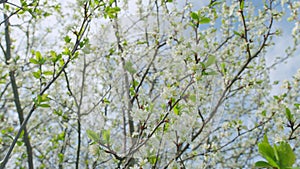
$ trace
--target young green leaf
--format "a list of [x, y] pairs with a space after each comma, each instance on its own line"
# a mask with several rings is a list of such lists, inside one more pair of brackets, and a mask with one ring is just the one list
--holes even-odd
[[61, 54], [57, 55], [58, 54], [54, 51], [50, 51], [51, 59], [52, 62], [55, 63], [63, 56]]
[[239, 32], [235, 31], [233, 31], [234, 34], [241, 37], [241, 34]]
[[63, 113], [62, 110], [56, 110], [56, 108], [53, 112], [53, 114], [60, 116], [62, 116]]
[[289, 108], [286, 107], [286, 117], [289, 122], [294, 122], [295, 121], [294, 117], [291, 112]]
[[209, 4], [210, 9], [211, 8], [217, 5], [222, 3], [223, 2], [215, 1], [211, 1], [213, 2]]
[[244, 8], [244, 0], [240, 0], [240, 9], [243, 10]]
[[38, 107], [45, 108], [47, 108], [52, 107], [48, 104], [39, 104]]
[[269, 144], [267, 136], [265, 135], [263, 140], [262, 142], [258, 144], [258, 148], [259, 152], [262, 156], [264, 158], [268, 161], [269, 164], [275, 167], [279, 167], [278, 166], [276, 162], [276, 158], [274, 152], [274, 150], [270, 144]]
[[70, 43], [71, 41], [71, 39], [68, 35], [64, 37], [64, 41], [67, 43]]
[[266, 168], [272, 167], [273, 166], [268, 163], [264, 161], [259, 161], [255, 163], [255, 167], [259, 167]]
[[23, 142], [21, 141], [17, 141], [17, 145], [20, 146], [24, 145], [23, 144]]
[[35, 52], [36, 59], [37, 61], [41, 61], [42, 60], [42, 56], [40, 52], [38, 51]]
[[40, 79], [41, 77], [41, 72], [39, 71], [31, 73], [33, 74], [33, 75], [36, 79]]
[[136, 71], [133, 67], [133, 66], [132, 62], [129, 61], [125, 63], [125, 69], [131, 74], [137, 73], [136, 72]]
[[39, 64], [39, 63], [36, 59], [32, 58], [30, 58], [29, 61], [30, 62], [34, 64]]
[[196, 102], [196, 95], [193, 94], [189, 96], [189, 100], [193, 101], [191, 102]]
[[210, 23], [211, 19], [206, 17], [204, 17], [199, 20], [199, 24], [206, 24]]
[[60, 153], [58, 153], [59, 162], [62, 163], [64, 159], [64, 154]]
[[227, 71], [225, 63], [221, 63], [221, 72], [225, 75], [226, 75]]
[[205, 68], [209, 67], [210, 66], [215, 63], [216, 59], [216, 57], [212, 55], [209, 55], [206, 63], [205, 64]]
[[264, 110], [260, 113], [265, 117], [266, 116], [266, 112], [268, 111]]
[[86, 132], [88, 137], [92, 140], [97, 143], [98, 142], [100, 141], [100, 136], [95, 132], [91, 130], [87, 129]]
[[103, 130], [102, 133], [102, 137], [105, 143], [109, 143], [110, 141], [110, 130]]
[[49, 99], [48, 94], [42, 94], [44, 95], [39, 95], [38, 98], [40, 102], [45, 102], [50, 101], [50, 97]]
[[150, 164], [154, 165], [155, 164], [157, 160], [157, 156], [156, 155], [152, 155], [148, 157], [148, 160]]
[[180, 108], [178, 104], [173, 108], [173, 110], [176, 115], [180, 115]]
[[69, 48], [68, 47], [64, 47], [64, 51], [61, 53], [64, 55], [70, 55], [71, 52]]
[[47, 76], [52, 75], [53, 75], [53, 72], [51, 71], [44, 71], [43, 74]]
[[198, 22], [199, 21], [199, 17], [197, 13], [193, 12], [192, 11], [190, 15], [192, 19]]
[[103, 101], [103, 103], [108, 104], [110, 104], [110, 101], [106, 98], [104, 98]]
[[279, 143], [279, 146], [274, 145], [274, 148], [275, 146], [278, 153], [278, 158], [280, 165], [281, 168], [288, 168], [292, 167], [295, 162], [296, 158], [296, 157], [292, 149], [289, 144], [283, 141]]

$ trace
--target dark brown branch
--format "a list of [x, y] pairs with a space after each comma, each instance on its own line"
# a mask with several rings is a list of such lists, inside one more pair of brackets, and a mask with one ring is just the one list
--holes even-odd
[[[23, 123], [24, 119], [24, 115], [19, 96], [18, 88], [15, 77], [15, 71], [13, 70], [12, 69], [9, 73], [11, 84], [11, 85], [13, 92], [14, 100], [18, 115], [20, 125]], [[10, 25], [8, 17], [5, 13], [4, 15], [5, 23], [5, 33], [6, 49], [5, 56], [6, 64], [9, 64], [9, 62], [11, 59], [11, 44], [10, 33], [9, 31]], [[24, 126], [24, 131], [23, 140], [25, 144], [27, 152], [27, 157], [28, 167], [29, 169], [33, 169], [34, 168], [33, 161], [32, 147], [30, 142], [27, 129]]]
[[77, 128], [78, 135], [77, 142], [76, 165], [75, 164], [76, 168], [77, 169], [79, 168], [80, 158], [81, 141], [81, 110], [83, 99], [84, 88], [85, 84], [86, 68], [87, 68], [86, 63], [86, 58], [84, 55], [83, 60], [84, 58], [83, 65], [82, 78], [80, 90], [80, 96], [78, 105], [77, 110], [77, 120], [78, 130]]
[[[158, 53], [158, 50], [165, 45], [166, 45], [166, 42], [161, 43], [163, 44], [158, 45], [155, 49], [155, 51], [153, 55], [152, 59], [149, 64], [145, 72], [142, 77], [141, 81], [137, 87], [136, 86], [135, 92], [138, 93], [140, 88], [142, 85], [146, 77], [149, 72], [152, 65]], [[131, 100], [132, 104], [133, 103], [135, 98], [134, 96]]]
[[[57, 75], [51, 80], [48, 83], [44, 88], [39, 94], [40, 96], [44, 94], [52, 85], [60, 76], [66, 68], [71, 61], [72, 59], [72, 57], [78, 49], [80, 43], [82, 39], [84, 34], [88, 27], [90, 22], [90, 19], [88, 18], [84, 18], [79, 32], [83, 32], [81, 34], [77, 36], [76, 41], [70, 54], [68, 59], [67, 59], [65, 63], [62, 67], [60, 71], [58, 71]], [[9, 149], [4, 158], [1, 162], [0, 165], [1, 163], [0, 169], [4, 169], [14, 148], [16, 143], [22, 132], [26, 126], [30, 118], [37, 107], [36, 103], [33, 103], [33, 104], [28, 114], [24, 120], [18, 131], [18, 132], [13, 141]]]

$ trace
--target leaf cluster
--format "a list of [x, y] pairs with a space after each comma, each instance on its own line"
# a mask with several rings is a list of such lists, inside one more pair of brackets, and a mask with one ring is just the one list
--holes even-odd
[[255, 166], [261, 168], [265, 168], [284, 169], [299, 169], [300, 167], [293, 167], [294, 162], [295, 164], [296, 157], [291, 147], [287, 142], [283, 141], [279, 142], [279, 144], [275, 145], [272, 147], [269, 142], [267, 136], [265, 135], [263, 140], [262, 142], [258, 144], [258, 148], [260, 155], [268, 161], [259, 161], [255, 163]]

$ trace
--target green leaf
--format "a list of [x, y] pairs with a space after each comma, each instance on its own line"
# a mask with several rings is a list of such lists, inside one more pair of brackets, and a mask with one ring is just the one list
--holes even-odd
[[57, 135], [57, 140], [63, 141], [64, 139], [65, 141], [65, 132], [61, 132], [61, 133]]
[[199, 20], [199, 24], [206, 24], [210, 23], [211, 19], [206, 17], [204, 17]]
[[8, 11], [9, 11], [10, 7], [11, 6], [7, 4], [6, 3], [4, 8]]
[[29, 62], [35, 64], [39, 64], [39, 63], [36, 59], [32, 58], [31, 59], [30, 57]]
[[64, 159], [64, 154], [60, 153], [58, 153], [59, 163], [62, 163]]
[[110, 130], [103, 130], [102, 133], [102, 137], [105, 143], [109, 143], [110, 141]]
[[50, 97], [49, 99], [48, 94], [44, 94], [42, 95], [38, 95], [38, 99], [40, 103], [43, 102], [45, 102], [50, 101]]
[[294, 106], [298, 109], [300, 109], [300, 104], [299, 103], [295, 103]]
[[51, 106], [48, 104], [41, 104], [41, 103], [50, 101], [50, 97], [49, 99], [48, 94], [44, 94], [42, 95], [38, 95], [37, 98], [33, 99], [35, 104], [39, 107], [42, 107], [47, 108]]
[[244, 0], [240, 0], [240, 9], [243, 10], [244, 8]]
[[[36, 63], [41, 65], [45, 63], [46, 61], [46, 59], [42, 57], [41, 53], [39, 51], [35, 51], [35, 54], [34, 52], [36, 59], [36, 60], [38, 63]], [[33, 62], [36, 62], [34, 60], [30, 60]]]
[[133, 87], [134, 86], [135, 87], [139, 85], [139, 82], [135, 80], [132, 82]]
[[45, 17], [47, 17], [52, 15], [52, 13], [46, 12], [44, 12], [43, 15]]
[[199, 17], [197, 13], [193, 12], [192, 11], [190, 15], [192, 19], [198, 22], [199, 21]]
[[27, 7], [28, 6], [26, 0], [20, 0], [21, 6], [23, 7]]
[[210, 66], [215, 63], [216, 59], [217, 58], [213, 55], [209, 55], [206, 63], [205, 64], [205, 68], [209, 67]]
[[135, 96], [136, 94], [135, 89], [132, 85], [129, 89], [130, 93], [130, 96]]
[[189, 98], [192, 102], [196, 102], [196, 95], [192, 94], [192, 96], [191, 94]]
[[215, 1], [209, 4], [209, 6], [210, 8], [215, 6], [219, 4], [221, 4], [221, 2], [217, 1]]
[[276, 158], [274, 152], [274, 150], [270, 144], [269, 144], [267, 136], [265, 134], [263, 141], [260, 143], [258, 145], [259, 152], [262, 156], [264, 158], [268, 161], [268, 163], [274, 167], [278, 167], [277, 163], [276, 162]]
[[275, 157], [275, 161], [278, 165], [279, 159], [279, 154], [278, 156], [277, 146], [275, 145], [274, 144], [273, 149]]
[[0, 79], [0, 84], [5, 84], [6, 83], [5, 79]]
[[178, 105], [176, 105], [173, 109], [173, 110], [176, 115], [180, 115], [180, 109]]
[[69, 48], [65, 47], [64, 46], [64, 51], [61, 53], [64, 55], [70, 55], [71, 53]]
[[286, 108], [286, 117], [288, 121], [292, 122], [296, 121], [295, 120], [292, 114], [291, 113], [290, 109], [286, 107], [285, 110]]
[[62, 58], [62, 55], [61, 54], [57, 55], [58, 54], [54, 51], [50, 51], [51, 59], [52, 62], [55, 63], [60, 59]]
[[259, 161], [255, 163], [255, 167], [261, 167], [266, 168], [271, 167], [273, 166], [268, 163], [264, 161]]
[[53, 72], [51, 71], [44, 71], [43, 74], [47, 76], [49, 75], [53, 75]]
[[65, 63], [64, 59], [60, 59], [59, 62], [59, 66], [61, 66], [62, 67]]
[[91, 130], [87, 129], [86, 132], [88, 137], [92, 140], [97, 143], [98, 142], [100, 141], [100, 136], [95, 132]]
[[18, 54], [14, 59], [13, 57], [13, 61], [16, 62], [20, 59], [20, 56]]
[[147, 158], [150, 164], [154, 165], [155, 164], [157, 160], [156, 155], [152, 155]]
[[125, 63], [125, 70], [126, 70], [131, 74], [137, 73], [135, 72], [137, 71], [133, 68], [133, 64], [129, 61]]
[[67, 43], [70, 43], [71, 41], [71, 39], [68, 35], [64, 37], [64, 41]]
[[264, 116], [266, 116], [266, 110], [264, 110], [260, 113]]
[[62, 110], [55, 110], [54, 109], [53, 114], [60, 116], [62, 116], [63, 113]]
[[221, 63], [221, 71], [224, 75], [225, 73], [226, 75], [227, 71], [225, 63]]
[[107, 6], [105, 9], [104, 17], [106, 18], [107, 16], [111, 19], [115, 18], [117, 13], [121, 10], [119, 7], [113, 7]]
[[47, 108], [52, 107], [48, 104], [39, 104], [38, 106], [43, 108]]
[[41, 72], [39, 71], [31, 73], [33, 74], [33, 75], [36, 79], [40, 79], [41, 77]]
[[[73, 60], [78, 58], [79, 56], [79, 51], [76, 51], [73, 56], [72, 59]], [[87, 53], [86, 52], [86, 54], [87, 54]]]
[[83, 48], [85, 46], [85, 42], [83, 41], [82, 40], [79, 44], [80, 48]]
[[241, 35], [239, 32], [235, 31], [233, 31], [234, 34], [238, 36], [242, 36]]
[[51, 57], [56, 58], [57, 55], [55, 51], [51, 50], [50, 53]]
[[261, 80], [258, 80], [254, 83], [259, 84], [261, 84], [265, 81]]
[[275, 144], [276, 149], [278, 153], [278, 158], [280, 165], [281, 168], [287, 168], [292, 167], [295, 162], [296, 158], [296, 157], [292, 149], [288, 143], [283, 141], [279, 143], [279, 146], [276, 146]]
[[103, 103], [108, 104], [110, 104], [110, 101], [106, 98], [104, 98], [103, 101]]
[[[26, 11], [25, 10], [21, 10], [16, 14], [20, 15], [24, 14]], [[24, 8], [23, 7], [23, 9], [24, 9]]]
[[20, 146], [24, 145], [23, 144], [23, 142], [21, 141], [17, 141], [17, 145]]
[[42, 60], [42, 56], [40, 52], [38, 51], [35, 52], [36, 59], [37, 61], [41, 61]]

